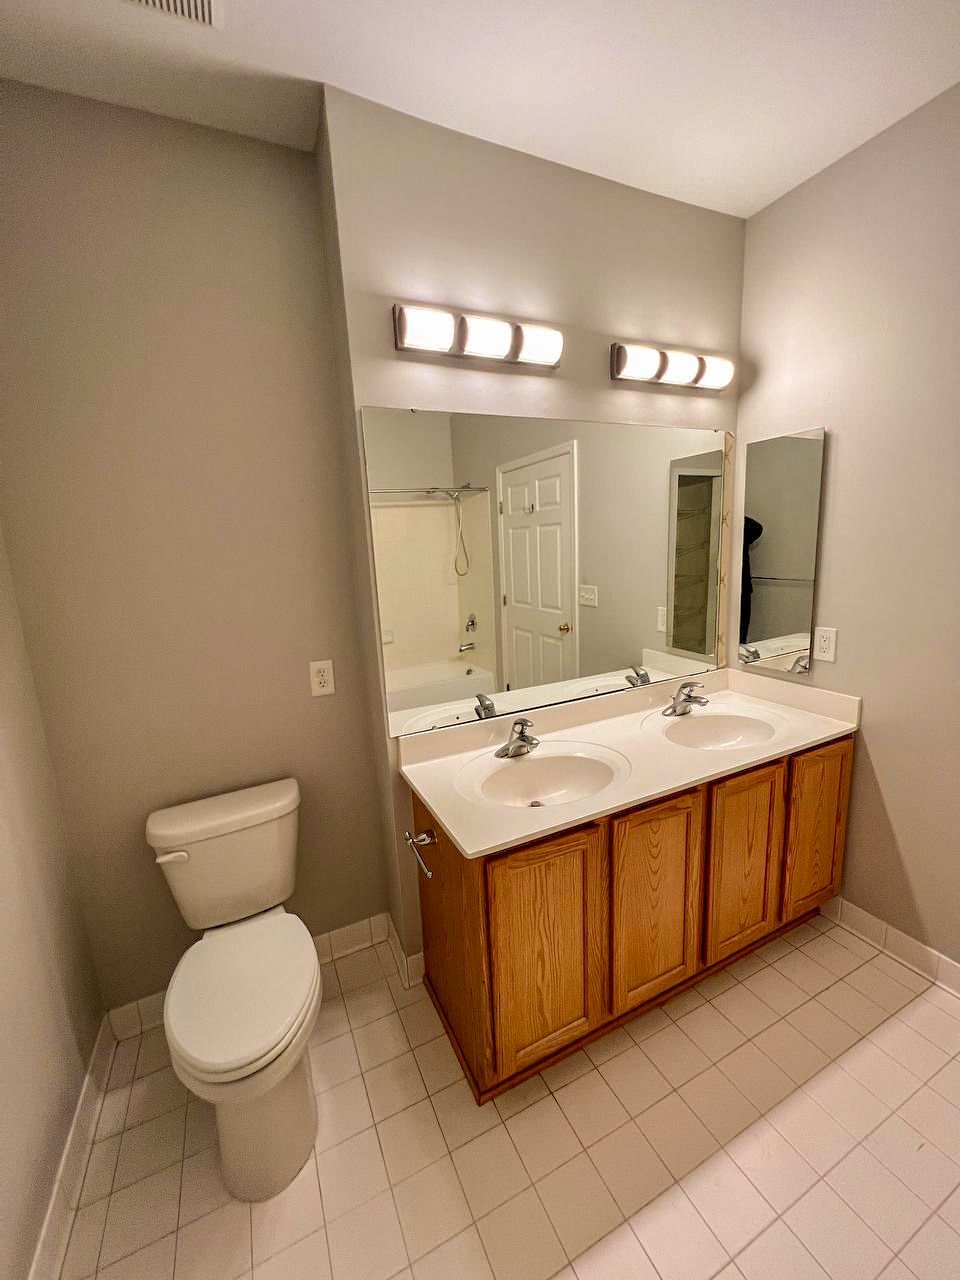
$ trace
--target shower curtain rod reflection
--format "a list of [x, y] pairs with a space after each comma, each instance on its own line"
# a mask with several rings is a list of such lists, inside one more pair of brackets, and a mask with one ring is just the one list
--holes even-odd
[[370, 494], [375, 496], [409, 494], [417, 494], [435, 496], [447, 496], [451, 498], [455, 495], [489, 492], [489, 486], [475, 486], [468, 484], [464, 486], [439, 486], [414, 488], [369, 489]]

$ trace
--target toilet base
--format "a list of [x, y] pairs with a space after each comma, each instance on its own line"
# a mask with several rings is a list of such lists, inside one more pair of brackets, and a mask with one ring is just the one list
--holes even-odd
[[308, 1054], [303, 1053], [296, 1065], [278, 1084], [247, 1102], [232, 1102], [215, 1106], [223, 1179], [226, 1187], [235, 1198], [244, 1201], [262, 1201], [276, 1195], [292, 1182], [306, 1161], [314, 1145], [318, 1122]]

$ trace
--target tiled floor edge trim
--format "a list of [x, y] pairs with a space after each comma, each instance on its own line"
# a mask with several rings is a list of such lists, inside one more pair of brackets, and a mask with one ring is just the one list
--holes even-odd
[[924, 944], [840, 896], [825, 904], [821, 913], [847, 929], [929, 980], [960, 996], [960, 963]]
[[108, 1015], [103, 1015], [80, 1090], [28, 1276], [28, 1280], [46, 1280], [59, 1274], [66, 1253], [73, 1221], [85, 1174], [87, 1157], [91, 1147], [116, 1043]]

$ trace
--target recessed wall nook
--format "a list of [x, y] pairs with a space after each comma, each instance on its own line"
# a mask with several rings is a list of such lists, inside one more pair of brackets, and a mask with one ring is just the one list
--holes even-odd
[[957, 874], [960, 619], [952, 586], [960, 537], [957, 334], [960, 26], [955, 5], [810, 7], [800, 29], [786, 6], [658, 17], [642, 4], [590, 28], [559, 4], [548, 38], [522, 5], [480, 30], [454, 3], [417, 12], [281, 5], [266, 30], [253, 5], [102, 4], [75, 24], [55, 1], [7, 14], [0, 71], [7, 145], [0, 435], [0, 836], [6, 871], [1, 936], [0, 1273], [22, 1280], [713, 1280], [943, 1280], [960, 1274], [960, 879]]

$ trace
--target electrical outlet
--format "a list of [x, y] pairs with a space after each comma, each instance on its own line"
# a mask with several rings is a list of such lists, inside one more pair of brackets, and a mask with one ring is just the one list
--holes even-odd
[[814, 636], [813, 656], [815, 660], [830, 662], [836, 662], [836, 648], [837, 630], [833, 628], [819, 627], [815, 629]]
[[335, 693], [334, 665], [332, 659], [311, 662], [309, 665], [311, 693], [313, 697], [328, 696]]
[[598, 607], [598, 590], [596, 586], [592, 585], [585, 585], [581, 584], [579, 591], [579, 603], [583, 606]]
[[665, 633], [667, 629], [667, 619], [666, 615], [667, 611], [665, 606], [661, 606], [657, 608], [657, 631]]

